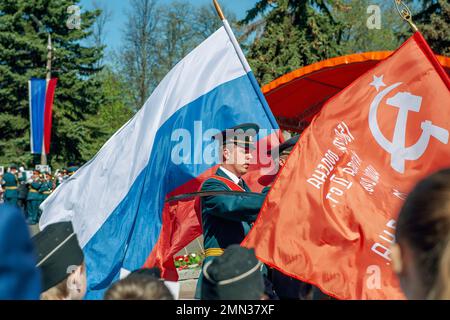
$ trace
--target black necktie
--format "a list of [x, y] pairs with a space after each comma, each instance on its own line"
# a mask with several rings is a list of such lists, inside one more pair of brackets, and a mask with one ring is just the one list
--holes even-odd
[[245, 190], [243, 180], [241, 179], [239, 179], [238, 185], [243, 189]]

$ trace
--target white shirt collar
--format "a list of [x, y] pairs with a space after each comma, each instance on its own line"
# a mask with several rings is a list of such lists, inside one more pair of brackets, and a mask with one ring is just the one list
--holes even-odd
[[222, 166], [220, 166], [220, 168], [232, 181], [236, 184], [238, 184], [240, 180], [240, 178], [238, 177], [233, 173], [226, 169]]

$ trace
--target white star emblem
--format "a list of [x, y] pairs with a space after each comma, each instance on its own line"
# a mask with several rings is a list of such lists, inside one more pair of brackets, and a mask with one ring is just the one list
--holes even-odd
[[378, 77], [374, 75], [373, 78], [373, 82], [369, 85], [375, 87], [377, 91], [378, 92], [380, 88], [386, 86], [383, 81], [383, 79], [384, 75], [382, 75], [379, 77]]

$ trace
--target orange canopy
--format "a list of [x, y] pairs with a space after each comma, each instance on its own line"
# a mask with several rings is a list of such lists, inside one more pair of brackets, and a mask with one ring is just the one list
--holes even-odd
[[[391, 55], [393, 51], [381, 51], [379, 52], [370, 52], [347, 55], [326, 60], [319, 62], [300, 68], [281, 77], [262, 87], [263, 92], [273, 113], [282, 129], [290, 130], [300, 132], [307, 126], [315, 114], [319, 112], [324, 103], [330, 98], [338, 93], [352, 82], [379, 62]], [[450, 58], [442, 56], [437, 56], [439, 61], [450, 76]]]

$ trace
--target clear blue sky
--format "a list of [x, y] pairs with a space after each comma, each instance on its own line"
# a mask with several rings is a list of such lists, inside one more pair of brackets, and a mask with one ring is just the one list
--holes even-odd
[[[106, 39], [107, 51], [118, 49], [121, 43], [123, 30], [126, 22], [126, 12], [129, 11], [131, 5], [129, 0], [96, 0], [101, 5], [106, 5], [111, 12], [112, 10], [112, 17], [107, 26], [107, 30], [105, 35]], [[236, 14], [237, 18], [240, 19], [244, 17], [247, 10], [251, 9], [258, 0], [219, 0], [220, 4]], [[80, 0], [81, 8], [82, 13], [84, 8], [86, 10], [92, 9], [92, 0]], [[212, 0], [189, 0], [189, 2], [195, 5], [202, 5], [212, 3]], [[172, 0], [159, 0], [159, 4], [167, 4], [172, 2]]]

